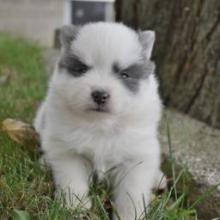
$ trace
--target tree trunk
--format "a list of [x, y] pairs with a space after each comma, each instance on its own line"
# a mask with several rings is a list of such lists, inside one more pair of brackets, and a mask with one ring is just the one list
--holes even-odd
[[165, 104], [174, 107], [183, 112], [188, 114], [209, 124], [220, 128], [220, 1], [218, 0], [159, 0], [116, 0], [116, 20], [122, 21], [126, 24], [135, 28], [148, 29], [152, 29], [156, 31], [157, 38], [153, 58], [157, 64], [157, 71], [160, 81], [160, 90]]

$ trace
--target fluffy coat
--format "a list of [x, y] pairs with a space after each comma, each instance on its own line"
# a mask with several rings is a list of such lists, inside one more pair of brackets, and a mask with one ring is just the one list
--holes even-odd
[[[82, 202], [86, 208], [91, 208], [91, 202], [88, 196], [90, 174], [96, 171], [100, 180], [104, 175], [110, 180], [113, 187], [113, 201], [122, 220], [135, 220], [135, 213], [140, 217], [144, 209], [143, 198], [146, 204], [149, 204], [152, 190], [160, 174], [160, 146], [158, 140], [158, 125], [161, 113], [161, 104], [158, 92], [158, 85], [154, 75], [154, 64], [150, 59], [154, 42], [154, 32], [148, 31], [138, 33], [122, 24], [98, 22], [85, 25], [81, 27], [68, 26], [61, 29], [61, 41], [62, 47], [61, 54], [50, 81], [47, 96], [38, 111], [35, 121], [35, 128], [39, 132], [46, 161], [52, 169], [56, 185], [56, 196], [60, 197], [64, 193], [66, 205], [73, 208]], [[91, 94], [95, 91], [105, 91], [109, 98], [102, 103], [96, 103]], [[113, 168], [112, 172], [107, 172]]]

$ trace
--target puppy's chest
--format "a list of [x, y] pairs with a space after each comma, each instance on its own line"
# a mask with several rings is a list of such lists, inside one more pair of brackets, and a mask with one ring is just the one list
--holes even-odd
[[103, 131], [95, 130], [77, 129], [72, 133], [71, 138], [71, 143], [69, 143], [76, 152], [85, 156], [89, 158], [93, 162], [94, 166], [99, 167], [105, 166], [109, 167], [110, 166], [114, 166], [121, 163], [128, 159], [132, 155], [135, 150], [138, 143], [138, 137], [130, 132], [124, 130], [124, 131], [117, 130], [113, 131], [107, 131], [109, 130]]

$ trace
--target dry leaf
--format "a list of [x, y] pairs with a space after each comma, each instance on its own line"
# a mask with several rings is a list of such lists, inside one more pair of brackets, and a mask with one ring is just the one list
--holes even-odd
[[2, 123], [2, 130], [5, 131], [12, 140], [19, 144], [27, 146], [29, 149], [27, 150], [36, 151], [36, 146], [39, 142], [39, 138], [38, 135], [34, 129], [31, 125], [18, 120], [7, 118], [9, 119], [5, 119]]
[[12, 75], [16, 73], [15, 72], [14, 70], [10, 68], [4, 67], [5, 68], [1, 68], [0, 73], [1, 71], [0, 81], [0, 85], [2, 85], [8, 83]]
[[2, 75], [4, 76], [0, 76], [0, 85], [6, 84], [9, 80], [10, 76], [11, 75]]

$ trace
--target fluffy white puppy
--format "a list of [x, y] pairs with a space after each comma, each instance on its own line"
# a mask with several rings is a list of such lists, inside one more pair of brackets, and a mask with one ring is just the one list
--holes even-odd
[[62, 51], [49, 85], [49, 89], [45, 100], [39, 110], [35, 122], [35, 127], [40, 135], [43, 149], [47, 163], [51, 166], [56, 184], [56, 195], [60, 196], [60, 192], [64, 192], [66, 204], [71, 207], [77, 206], [79, 202], [83, 202], [88, 209], [92, 205], [88, 197], [89, 181], [91, 175], [95, 170], [100, 180], [105, 174], [113, 186], [113, 201], [122, 220], [134, 220], [136, 214], [138, 218], [144, 210], [144, 203], [149, 204], [152, 189], [159, 174], [160, 158], [160, 148], [157, 135], [158, 125], [161, 113], [161, 104], [158, 92], [158, 86], [154, 74], [154, 64], [150, 59], [155, 38], [153, 31], [146, 31], [138, 33], [122, 24], [101, 22], [88, 24], [82, 27], [66, 26], [61, 31], [61, 39]]

